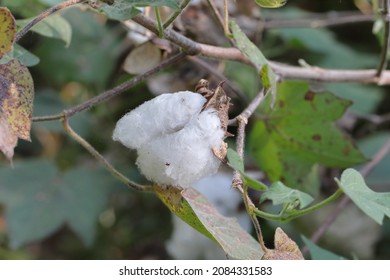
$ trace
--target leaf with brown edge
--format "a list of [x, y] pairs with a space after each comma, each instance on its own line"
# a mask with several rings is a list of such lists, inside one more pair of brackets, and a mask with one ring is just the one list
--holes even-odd
[[172, 212], [188, 224], [218, 244], [230, 259], [255, 259], [259, 260], [264, 254], [258, 242], [248, 233], [242, 229], [235, 218], [229, 218], [222, 215], [209, 203], [205, 197], [193, 188], [180, 189], [173, 187], [167, 187], [155, 186], [154, 189], [158, 196]]
[[16, 31], [16, 25], [15, 20], [11, 12], [5, 7], [0, 7], [0, 58], [9, 51], [10, 51], [13, 45], [15, 39]]
[[0, 117], [0, 151], [2, 151], [9, 161], [10, 160], [12, 159], [14, 153], [14, 149], [17, 144], [17, 140], [18, 138], [16, 135], [12, 133], [8, 124], [6, 120], [1, 116]]
[[0, 149], [10, 161], [13, 155], [13, 149], [16, 145], [16, 139], [19, 138], [30, 141], [31, 121], [34, 91], [33, 82], [31, 75], [28, 69], [17, 60], [15, 59], [5, 64], [0, 65], [0, 140]]
[[286, 233], [280, 228], [277, 228], [275, 233], [274, 246], [275, 248], [272, 250], [268, 250], [265, 254], [262, 259], [265, 260], [304, 260], [304, 258], [296, 243], [288, 237]]

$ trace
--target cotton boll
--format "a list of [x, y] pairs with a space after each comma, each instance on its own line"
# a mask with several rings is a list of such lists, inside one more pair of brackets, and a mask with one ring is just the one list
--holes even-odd
[[[172, 214], [173, 230], [171, 237], [166, 244], [166, 249], [171, 256], [176, 259], [226, 259], [225, 254], [221, 248], [211, 240], [191, 227], [176, 216]], [[241, 227], [247, 231], [251, 231], [251, 221], [248, 215], [240, 206], [242, 200], [241, 196], [238, 192], [231, 188], [232, 176], [225, 173], [219, 173], [202, 179], [192, 186], [206, 196], [210, 203], [222, 214], [229, 217], [236, 217]]]
[[199, 114], [206, 99], [200, 94], [188, 91], [183, 91], [172, 94], [163, 94], [151, 100], [144, 103], [135, 109], [128, 113], [117, 122], [113, 135], [113, 140], [119, 141], [128, 148], [137, 149], [143, 144], [157, 137], [180, 130], [194, 117], [192, 116]]
[[212, 148], [218, 148], [223, 144], [224, 132], [220, 126], [220, 121], [215, 109], [210, 108], [204, 111], [194, 118], [190, 120], [184, 128], [174, 133], [168, 134], [150, 141], [141, 146], [138, 150], [138, 154], [137, 165], [145, 177], [154, 182], [164, 185], [171, 185], [184, 187], [188, 187], [195, 182], [202, 178], [213, 174], [217, 172], [220, 165], [220, 161], [212, 152]]

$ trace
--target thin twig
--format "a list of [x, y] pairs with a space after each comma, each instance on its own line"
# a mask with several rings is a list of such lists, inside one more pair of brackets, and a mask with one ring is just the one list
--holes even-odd
[[65, 131], [77, 142], [82, 146], [95, 157], [98, 161], [102, 163], [110, 173], [124, 183], [129, 187], [134, 190], [146, 192], [147, 191], [152, 191], [152, 186], [142, 185], [136, 183], [132, 181], [113, 167], [100, 153], [83, 138], [73, 130], [69, 124], [68, 120], [65, 116], [62, 120]]
[[207, 71], [212, 75], [216, 77], [219, 81], [224, 81], [224, 85], [225, 83], [233, 92], [236, 96], [245, 102], [248, 102], [248, 99], [246, 95], [236, 86], [224, 75], [220, 72], [216, 70], [217, 69], [202, 59], [195, 56], [188, 56], [187, 59], [197, 65], [201, 67]]
[[[267, 252], [268, 248], [265, 246], [264, 239], [262, 234], [261, 227], [256, 215], [254, 214], [252, 209], [256, 208], [253, 202], [252, 202], [247, 193], [246, 186], [245, 187], [239, 171], [234, 171], [233, 178], [233, 187], [237, 188], [243, 196], [244, 202], [248, 213], [252, 221], [257, 234], [258, 240], [263, 252]], [[245, 132], [245, 128], [248, 120], [242, 117], [237, 117], [238, 127], [237, 132], [236, 145], [236, 149], [238, 154], [243, 161], [244, 159], [244, 150]]]
[[218, 10], [213, 1], [214, 0], [207, 0], [208, 5], [209, 5], [212, 12], [217, 20], [219, 24], [223, 31], [224, 29], [225, 31], [224, 25], [224, 21]]
[[[380, 78], [376, 77], [377, 69], [359, 70], [354, 70], [344, 69], [340, 70], [319, 68], [320, 67], [302, 67], [292, 66], [271, 61], [268, 62], [270, 66], [281, 79], [287, 79], [323, 82], [333, 82], [337, 83], [342, 82], [349, 82], [372, 83], [383, 85], [390, 84], [390, 71], [383, 71]], [[169, 28], [164, 31], [164, 38], [176, 44], [186, 50], [189, 55], [201, 55], [215, 59], [230, 60], [238, 61], [250, 64], [248, 60], [237, 48], [229, 47], [228, 48], [198, 43]], [[138, 15], [131, 19], [156, 34], [158, 34], [155, 21], [142, 15]]]
[[[264, 95], [263, 89], [256, 97], [240, 115], [235, 118], [236, 122], [238, 126], [237, 130], [236, 145], [236, 150], [241, 159], [244, 160], [245, 130], [246, 125], [249, 117], [253, 114], [257, 106], [259, 106], [263, 98], [259, 97]], [[251, 218], [255, 228], [260, 245], [263, 251], [267, 252], [268, 249], [265, 245], [260, 225], [257, 217], [253, 211], [256, 207], [252, 201], [249, 197], [247, 193], [246, 187], [240, 174], [237, 170], [233, 174], [233, 186], [238, 189], [243, 196], [243, 198], [247, 211]]]
[[367, 14], [369, 15], [353, 12], [332, 12], [324, 15], [322, 14], [310, 14], [311, 18], [287, 19], [267, 18], [264, 24], [264, 29], [281, 28], [319, 28], [335, 26], [343, 25], [348, 24], [355, 24], [359, 22], [372, 22], [374, 19], [374, 15]]
[[190, 2], [192, 0], [183, 0], [179, 6], [179, 9], [172, 14], [164, 23], [163, 26], [164, 29], [170, 26], [175, 20], [182, 12], [187, 6]]
[[390, 23], [389, 18], [390, 20], [389, 8], [390, 4], [390, 0], [384, 0], [384, 8], [383, 6], [384, 20], [385, 24], [384, 25], [384, 38], [381, 55], [380, 60], [380, 62], [377, 69], [376, 75], [377, 77], [381, 77], [382, 73], [385, 69], [387, 65], [388, 57], [388, 52], [390, 36]]
[[123, 83], [116, 87], [107, 91], [76, 106], [66, 110], [62, 113], [54, 115], [49, 116], [35, 117], [32, 118], [33, 121], [46, 121], [51, 120], [60, 119], [64, 116], [69, 117], [88, 109], [96, 105], [106, 101], [122, 93], [137, 84], [145, 80], [149, 77], [158, 72], [164, 68], [168, 67], [186, 57], [186, 53], [179, 53], [166, 60], [157, 66], [143, 74], [137, 76], [128, 81]]
[[[317, 243], [321, 237], [322, 237], [337, 218], [345, 207], [350, 203], [351, 199], [344, 194], [340, 202], [336, 206], [332, 213], [328, 216], [322, 225], [317, 230], [312, 236], [311, 239], [314, 243]], [[374, 156], [371, 161], [364, 165], [360, 170], [361, 176], [365, 177], [373, 170], [375, 166], [379, 164], [384, 157], [390, 152], [390, 137], [386, 142], [381, 148]], [[308, 248], [306, 246], [302, 250], [302, 252], [305, 256], [308, 252]]]
[[235, 125], [238, 123], [238, 119], [241, 118], [243, 118], [247, 120], [253, 115], [255, 111], [262, 102], [263, 101], [265, 96], [264, 94], [264, 90], [263, 90], [256, 95], [256, 96], [242, 113], [238, 116], [230, 120], [229, 121], [228, 125]]
[[18, 32], [17, 33], [15, 37], [15, 42], [19, 41], [32, 27], [42, 20], [54, 13], [67, 7], [82, 3], [88, 1], [86, 0], [68, 0], [50, 8], [40, 14]]
[[224, 0], [224, 31], [226, 36], [230, 36], [231, 34], [230, 30], [229, 29], [229, 15], [228, 4], [228, 0]]

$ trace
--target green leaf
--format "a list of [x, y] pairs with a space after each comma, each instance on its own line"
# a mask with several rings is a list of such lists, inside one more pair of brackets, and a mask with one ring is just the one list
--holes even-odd
[[236, 219], [223, 216], [209, 203], [205, 197], [195, 190], [191, 188], [182, 190], [172, 187], [163, 187], [155, 186], [155, 190], [160, 199], [164, 202], [169, 209], [180, 218], [194, 228], [218, 244], [230, 258], [237, 259], [261, 259], [264, 253], [259, 244], [251, 235], [241, 228]]
[[370, 217], [379, 224], [382, 225], [385, 216], [390, 217], [390, 192], [385, 192], [379, 193], [372, 190], [367, 186], [362, 176], [359, 172], [355, 170], [350, 168], [345, 170], [342, 174], [340, 180], [335, 179], [339, 185], [339, 186], [344, 192], [364, 213]]
[[260, 202], [267, 200], [272, 200], [274, 205], [289, 204], [294, 205], [294, 208], [299, 206], [299, 209], [302, 209], [309, 205], [314, 199], [309, 195], [305, 193], [298, 190], [292, 189], [286, 186], [280, 182], [276, 182], [271, 185], [269, 189], [264, 192], [261, 197]]
[[227, 152], [227, 156], [229, 164], [232, 168], [240, 172], [240, 173], [244, 173], [244, 164], [238, 153], [230, 148], [229, 148]]
[[40, 59], [36, 56], [21, 46], [17, 44], [15, 44], [13, 49], [3, 56], [0, 60], [0, 64], [5, 64], [14, 59], [16, 59], [20, 61], [24, 66], [29, 67], [36, 65], [39, 63]]
[[16, 29], [15, 20], [11, 12], [5, 7], [0, 7], [0, 43], [1, 41], [0, 48], [0, 58], [9, 51], [10, 51], [13, 45], [15, 38], [16, 33]]
[[309, 250], [312, 260], [344, 260], [346, 259], [342, 257], [320, 247], [304, 236], [302, 235], [301, 237], [303, 241]]
[[[320, 164], [331, 167], [339, 167], [344, 168], [364, 162], [365, 158], [355, 147], [351, 142], [336, 126], [334, 122], [343, 115], [350, 102], [337, 97], [329, 92], [314, 93], [305, 82], [290, 82], [279, 84], [276, 100], [272, 100], [272, 96], [267, 96], [257, 111], [262, 120], [255, 123], [250, 136], [250, 148], [255, 159], [258, 164], [272, 182], [281, 181], [287, 185], [304, 191], [313, 194], [311, 187], [308, 183], [309, 179], [313, 177], [312, 171], [316, 164]], [[274, 109], [270, 104], [275, 103]]]
[[[70, 44], [72, 35], [72, 30], [71, 26], [67, 20], [60, 15], [54, 14], [44, 19], [31, 28], [30, 30], [35, 32], [43, 36], [51, 38], [56, 38], [64, 41], [67, 48]], [[17, 20], [16, 23], [19, 28], [23, 28], [25, 26], [30, 23], [33, 18], [28, 18], [30, 19]]]
[[101, 12], [111, 19], [120, 20], [120, 21], [129, 19], [135, 16], [141, 12], [137, 7], [152, 6], [166, 6], [176, 10], [180, 9], [179, 8], [179, 2], [175, 0], [119, 0], [115, 0], [115, 2], [111, 5], [104, 3], [101, 4], [98, 9]]
[[29, 243], [46, 238], [65, 224], [69, 225], [81, 238], [86, 245], [91, 245], [94, 239], [97, 217], [104, 210], [110, 189], [111, 177], [100, 171], [84, 168], [80, 168], [61, 174], [54, 166], [52, 162], [35, 160], [17, 163], [14, 168], [4, 168], [0, 170], [0, 203], [4, 204], [10, 242], [12, 248], [17, 248]]
[[267, 190], [268, 188], [266, 185], [261, 182], [251, 178], [244, 172], [244, 164], [237, 152], [229, 148], [227, 154], [228, 161], [230, 166], [234, 169], [239, 172], [245, 181], [246, 184], [253, 189], [260, 191]]
[[257, 47], [257, 46], [250, 41], [247, 36], [244, 34], [236, 23], [232, 21], [230, 25], [233, 35], [233, 37], [239, 50], [254, 64], [259, 72], [262, 83], [266, 93], [270, 90], [273, 96], [276, 92], [276, 81], [277, 76], [273, 71], [268, 65], [268, 61], [262, 53]]
[[287, 0], [255, 0], [256, 4], [257, 4], [262, 7], [267, 8], [278, 8], [284, 6], [287, 2]]

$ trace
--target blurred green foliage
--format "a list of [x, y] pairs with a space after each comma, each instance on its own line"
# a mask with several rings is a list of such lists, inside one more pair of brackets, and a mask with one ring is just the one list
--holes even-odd
[[[129, 191], [98, 165], [94, 159], [81, 147], [65, 135], [59, 122], [33, 123], [32, 142], [20, 142], [16, 150], [13, 169], [1, 156], [0, 180], [0, 259], [113, 259], [168, 258], [164, 248], [164, 241], [169, 237], [171, 229], [169, 211], [156, 196]], [[21, 46], [14, 50], [16, 57], [22, 47], [32, 53], [23, 52], [32, 73], [35, 85], [34, 115], [39, 116], [58, 113], [64, 109], [89, 99], [129, 78], [120, 68], [125, 56], [133, 46], [128, 42], [124, 26], [89, 9], [70, 8], [61, 14], [61, 20], [54, 24], [54, 30], [69, 24], [69, 28], [62, 33], [41, 34], [30, 32], [19, 42]], [[379, 59], [377, 41], [371, 32], [372, 22], [362, 24], [319, 29], [301, 28], [282, 28], [265, 31], [259, 46], [267, 58], [295, 64], [302, 58], [308, 65], [333, 68], [374, 68]], [[72, 127], [85, 138], [123, 172], [135, 181], [142, 182], [143, 178], [139, 174], [134, 165], [135, 154], [112, 142], [111, 135], [116, 120], [127, 111], [153, 95], [148, 83], [143, 83], [117, 98], [76, 116], [71, 121]], [[387, 107], [390, 100], [382, 94], [389, 89], [355, 84], [321, 84], [315, 83], [314, 87], [325, 88], [338, 96], [355, 102], [349, 109], [355, 114], [367, 116], [378, 112], [378, 106]], [[282, 9], [264, 11], [265, 16], [272, 15], [281, 18], [296, 18], [310, 15], [315, 12], [321, 15], [329, 11], [358, 10], [352, 1], [318, 1], [301, 0], [291, 1]], [[359, 119], [350, 130], [365, 155], [370, 158], [388, 137], [389, 124], [385, 122], [373, 128], [371, 123]], [[256, 95], [261, 85], [254, 68], [235, 62], [227, 62], [225, 74], [249, 99]], [[59, 0], [1, 0], [0, 4], [9, 8], [18, 20], [34, 17], [48, 7], [63, 2]], [[366, 179], [368, 183], [382, 189], [388, 189], [390, 184], [387, 156]], [[318, 173], [318, 169], [311, 164], [301, 172], [316, 194], [322, 190], [329, 191], [326, 174], [327, 169], [321, 169], [323, 179], [320, 183], [313, 175]], [[389, 243], [389, 223], [385, 221], [382, 235], [378, 237], [376, 254], [372, 258], [390, 258], [390, 252], [379, 245]], [[186, 79], [188, 67], [176, 67], [166, 72]], [[259, 132], [258, 121], [249, 124], [250, 129], [255, 128], [254, 134], [265, 136], [263, 131]], [[261, 160], [254, 152], [248, 160], [252, 165]], [[236, 102], [232, 112], [241, 112], [240, 102]], [[293, 135], [300, 138], [306, 131], [294, 131]], [[272, 232], [273, 225], [267, 225], [264, 232]], [[297, 174], [290, 174], [294, 182], [298, 181]], [[358, 156], [352, 164], [359, 163], [362, 157]], [[314, 247], [310, 247], [311, 252], [322, 252]], [[194, 86], [192, 82], [188, 82], [188, 89]], [[197, 73], [199, 79], [204, 77]]]

